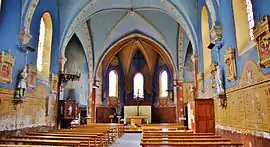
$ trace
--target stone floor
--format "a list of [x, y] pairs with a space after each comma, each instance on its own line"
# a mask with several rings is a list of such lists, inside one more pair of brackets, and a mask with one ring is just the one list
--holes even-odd
[[115, 143], [110, 146], [111, 147], [140, 147], [141, 135], [140, 133], [125, 133], [123, 136], [118, 139]]

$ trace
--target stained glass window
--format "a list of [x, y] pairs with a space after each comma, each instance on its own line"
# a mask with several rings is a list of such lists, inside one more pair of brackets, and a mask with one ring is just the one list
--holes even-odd
[[160, 96], [163, 97], [167, 97], [168, 95], [168, 90], [167, 92], [168, 88], [168, 75], [166, 71], [162, 71], [160, 77]]
[[250, 38], [252, 40], [254, 40], [253, 30], [255, 22], [254, 24], [254, 18], [252, 6], [251, 0], [246, 0], [246, 6], [247, 10], [246, 8], [248, 17], [249, 28]]
[[40, 24], [39, 39], [38, 47], [37, 62], [37, 69], [39, 72], [42, 71], [43, 65], [43, 52], [45, 37], [45, 24], [43, 18], [41, 18]]
[[144, 95], [144, 78], [142, 74], [141, 73], [137, 73], [134, 77], [134, 96], [135, 98], [138, 97], [142, 98]]
[[117, 72], [113, 70], [114, 71], [110, 71], [109, 76], [109, 96], [112, 97], [116, 97], [118, 92], [117, 93], [118, 89], [117, 91], [118, 87], [118, 81]]

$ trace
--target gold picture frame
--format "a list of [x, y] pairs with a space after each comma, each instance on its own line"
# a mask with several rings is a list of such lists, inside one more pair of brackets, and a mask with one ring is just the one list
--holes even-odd
[[258, 22], [255, 27], [254, 32], [254, 37], [256, 44], [258, 56], [258, 63], [261, 67], [265, 68], [266, 67], [270, 67], [270, 16], [266, 16], [262, 19], [259, 18]]
[[12, 74], [15, 58], [16, 57], [12, 56], [9, 52], [2, 51], [0, 55], [0, 81], [1, 83], [5, 83], [8, 84], [12, 82]]
[[229, 82], [231, 82], [235, 81], [237, 76], [236, 75], [236, 67], [235, 52], [233, 48], [229, 48], [225, 50], [224, 59], [224, 60], [226, 67], [226, 77]]

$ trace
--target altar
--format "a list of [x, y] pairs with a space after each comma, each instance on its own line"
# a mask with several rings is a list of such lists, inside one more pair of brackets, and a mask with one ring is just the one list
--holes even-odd
[[144, 123], [148, 124], [148, 116], [127, 116], [126, 119], [131, 121], [129, 121], [132, 127], [133, 126], [140, 126], [138, 127], [142, 126], [143, 122]]
[[146, 124], [151, 123], [151, 106], [146, 105], [142, 105], [140, 106], [124, 106], [124, 112], [125, 120], [127, 124], [131, 124], [132, 126], [136, 125], [137, 126], [141, 126], [142, 124]]

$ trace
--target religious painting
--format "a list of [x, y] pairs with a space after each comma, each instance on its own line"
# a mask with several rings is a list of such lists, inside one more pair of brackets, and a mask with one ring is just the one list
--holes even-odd
[[224, 60], [226, 67], [226, 77], [229, 82], [232, 82], [236, 80], [236, 67], [235, 54], [234, 49], [230, 48], [229, 48], [225, 51]]
[[37, 70], [35, 66], [31, 64], [28, 64], [27, 67], [27, 88], [31, 89], [35, 88], [36, 84], [37, 74]]
[[0, 82], [3, 83], [7, 83], [7, 84], [12, 82], [12, 71], [14, 64], [15, 57], [10, 55], [10, 53], [8, 52], [2, 51], [0, 55]]
[[57, 74], [51, 73], [50, 81], [51, 93], [57, 93], [58, 79], [58, 78]]
[[212, 63], [210, 66], [210, 72], [211, 76], [210, 74], [211, 82], [211, 86], [212, 88], [216, 88], [216, 78], [215, 77], [217, 69], [217, 64], [216, 63]]
[[259, 20], [255, 27], [254, 31], [254, 35], [257, 46], [258, 56], [259, 59], [258, 60], [260, 66], [265, 68], [266, 67], [270, 67], [270, 18], [269, 16], [265, 16], [261, 21], [260, 17]]
[[204, 92], [204, 86], [203, 73], [198, 73], [197, 76], [198, 90], [198, 92]]

